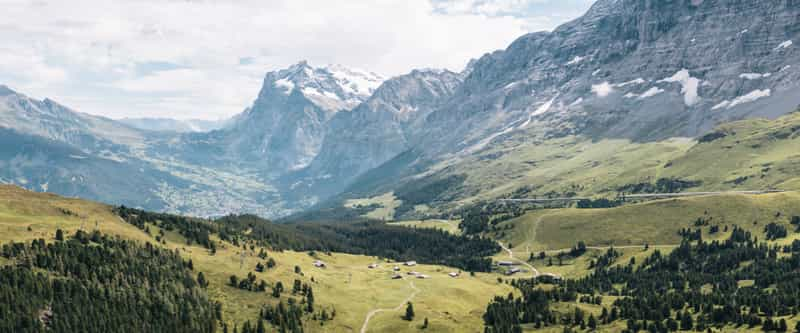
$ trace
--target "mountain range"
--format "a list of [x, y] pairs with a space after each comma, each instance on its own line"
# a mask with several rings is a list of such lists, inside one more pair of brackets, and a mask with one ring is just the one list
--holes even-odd
[[[441, 214], [483, 200], [509, 196], [534, 196], [570, 192], [591, 195], [613, 192], [614, 185], [597, 177], [615, 178], [613, 172], [630, 182], [652, 181], [673, 156], [665, 152], [683, 151], [720, 124], [748, 118], [775, 118], [794, 111], [799, 104], [800, 60], [795, 42], [800, 40], [800, 8], [791, 0], [683, 0], [677, 1], [599, 0], [581, 17], [549, 32], [530, 33], [517, 39], [506, 49], [482, 55], [460, 72], [422, 69], [392, 78], [340, 66], [314, 67], [305, 62], [268, 73], [253, 104], [230, 120], [202, 125], [158, 120], [113, 120], [80, 113], [52, 101], [31, 99], [4, 86], [0, 88], [1, 181], [33, 189], [168, 212], [205, 216], [244, 211], [274, 218], [309, 209], [346, 206], [348, 199], [377, 197], [388, 193], [402, 204], [394, 216]], [[611, 160], [608, 156], [631, 151], [664, 153], [663, 157], [648, 166]]]

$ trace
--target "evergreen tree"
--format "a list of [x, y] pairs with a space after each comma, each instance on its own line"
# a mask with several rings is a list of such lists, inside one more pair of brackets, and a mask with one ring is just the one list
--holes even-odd
[[411, 321], [413, 320], [415, 314], [414, 313], [413, 306], [411, 302], [408, 302], [407, 305], [404, 317], [403, 318], [404, 320]]
[[314, 298], [313, 291], [311, 287], [309, 287], [306, 296], [306, 311], [310, 313], [313, 313], [314, 309]]
[[199, 272], [197, 276], [197, 281], [199, 286], [203, 288], [209, 287], [208, 286], [208, 281], [206, 280], [204, 275], [203, 272]]
[[257, 325], [256, 332], [257, 333], [266, 333], [266, 332], [263, 320], [259, 318]]
[[590, 330], [595, 330], [597, 327], [597, 322], [593, 314], [590, 314], [588, 320], [588, 326]]

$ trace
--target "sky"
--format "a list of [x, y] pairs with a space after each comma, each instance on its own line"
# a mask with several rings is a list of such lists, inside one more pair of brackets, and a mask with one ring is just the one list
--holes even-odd
[[49, 98], [79, 111], [114, 118], [159, 117], [181, 119], [224, 119], [242, 111], [255, 99], [266, 73], [305, 60], [315, 67], [335, 64], [372, 71], [387, 77], [404, 74], [415, 68], [445, 68], [460, 72], [470, 59], [507, 46], [515, 39], [528, 32], [549, 30], [584, 13], [594, 0], [238, 0], [222, 1], [200, 0], [0, 0], [3, 16], [0, 29], [0, 83], [33, 98]]

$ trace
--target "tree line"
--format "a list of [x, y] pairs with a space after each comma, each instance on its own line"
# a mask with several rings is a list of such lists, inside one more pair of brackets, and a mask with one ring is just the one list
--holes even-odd
[[103, 235], [98, 232], [88, 233], [80, 231], [68, 239], [59, 231], [62, 240], [48, 243], [43, 238], [27, 243], [11, 243], [2, 245], [2, 256], [11, 261], [11, 265], [0, 268], [0, 331], [5, 332], [201, 332], [214, 332], [221, 317], [221, 305], [210, 300], [201, 284], [196, 281], [188, 263], [175, 252], [164, 250], [147, 243], [143, 245]]
[[[486, 331], [493, 333], [520, 332], [522, 324], [531, 324], [537, 327], [560, 325], [570, 328], [590, 326], [588, 317], [574, 313], [559, 313], [553, 310], [552, 304], [609, 295], [618, 297], [611, 306], [602, 308], [602, 315], [594, 319], [595, 325], [624, 321], [627, 332], [647, 331], [654, 332], [718, 329], [729, 326], [753, 328], [758, 327], [766, 331], [787, 331], [787, 323], [779, 317], [799, 314], [800, 305], [800, 246], [778, 246], [756, 241], [751, 233], [735, 226], [725, 241], [695, 241], [685, 238], [681, 245], [668, 255], [656, 250], [638, 265], [632, 260], [626, 264], [609, 265], [609, 261], [616, 260], [616, 255], [607, 254], [602, 263], [595, 263], [592, 274], [584, 278], [560, 281], [550, 280], [556, 287], [546, 290], [540, 288], [541, 280], [531, 279], [518, 280], [511, 283], [520, 291], [521, 296], [497, 297], [490, 303], [484, 316]], [[752, 285], [741, 283], [749, 280]]]

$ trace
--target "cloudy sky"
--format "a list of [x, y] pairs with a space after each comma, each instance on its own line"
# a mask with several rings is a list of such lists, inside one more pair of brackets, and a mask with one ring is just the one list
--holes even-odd
[[154, 117], [218, 119], [236, 114], [250, 104], [257, 94], [265, 73], [307, 59], [314, 67], [335, 64], [370, 70], [388, 77], [424, 67], [461, 70], [469, 59], [506, 46], [525, 32], [548, 30], [585, 12], [594, 0], [237, 0], [223, 1], [201, 0], [0, 0], [3, 15], [0, 29], [0, 83], [35, 98], [49, 97], [79, 111], [111, 117]]

